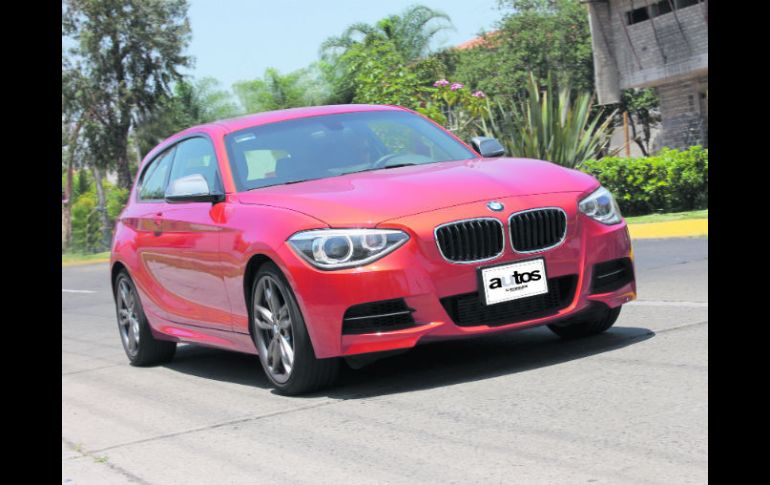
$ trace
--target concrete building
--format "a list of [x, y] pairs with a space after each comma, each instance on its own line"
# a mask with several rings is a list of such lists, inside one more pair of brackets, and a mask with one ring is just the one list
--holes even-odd
[[582, 0], [588, 7], [592, 37], [596, 87], [600, 104], [617, 103], [620, 99], [621, 91], [630, 88], [653, 87], [659, 97], [662, 125], [660, 134], [657, 138], [656, 148], [663, 146], [682, 148], [696, 144], [708, 146], [708, 0]]

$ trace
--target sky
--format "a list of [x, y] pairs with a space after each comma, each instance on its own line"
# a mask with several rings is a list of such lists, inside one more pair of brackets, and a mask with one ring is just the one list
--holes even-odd
[[305, 67], [318, 59], [318, 48], [327, 37], [341, 34], [349, 24], [358, 22], [373, 23], [391, 14], [398, 14], [411, 5], [420, 4], [442, 11], [450, 16], [456, 30], [437, 34], [433, 48], [453, 46], [476, 37], [479, 32], [493, 30], [495, 22], [503, 16], [496, 0], [189, 0], [189, 15], [192, 31], [192, 38], [187, 52], [195, 58], [195, 67], [188, 72], [195, 78], [214, 77], [227, 89], [236, 81], [252, 79], [262, 76], [266, 68], [273, 67], [284, 73]]

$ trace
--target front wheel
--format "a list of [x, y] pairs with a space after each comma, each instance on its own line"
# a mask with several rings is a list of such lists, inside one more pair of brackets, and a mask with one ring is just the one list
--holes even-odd
[[573, 339], [585, 337], [601, 333], [609, 329], [616, 322], [621, 310], [621, 306], [614, 308], [607, 307], [602, 311], [595, 313], [591, 312], [591, 316], [566, 325], [553, 324], [547, 326], [551, 331], [563, 339]]
[[336, 378], [339, 367], [339, 358], [316, 359], [303, 317], [288, 282], [279, 269], [274, 263], [269, 262], [262, 265], [256, 275], [252, 285], [251, 316], [251, 324], [252, 332], [262, 366], [268, 378], [279, 392], [286, 395], [293, 395], [310, 392], [331, 385]]

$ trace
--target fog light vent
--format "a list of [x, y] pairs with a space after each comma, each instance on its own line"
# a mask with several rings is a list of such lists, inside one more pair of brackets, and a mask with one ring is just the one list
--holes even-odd
[[349, 308], [343, 318], [342, 334], [356, 334], [380, 332], [397, 330], [414, 326], [415, 322], [412, 314], [415, 310], [407, 306], [404, 298], [386, 300], [356, 305]]
[[633, 267], [630, 258], [622, 258], [594, 265], [591, 290], [591, 293], [604, 293], [613, 291], [619, 289], [633, 280]]

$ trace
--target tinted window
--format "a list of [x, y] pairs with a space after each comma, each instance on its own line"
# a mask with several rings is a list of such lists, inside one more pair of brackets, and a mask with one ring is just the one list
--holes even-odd
[[173, 159], [174, 149], [171, 149], [153, 160], [144, 173], [140, 184], [139, 197], [140, 200], [156, 200], [163, 199], [165, 195], [166, 182], [168, 178], [169, 170]]
[[218, 173], [217, 160], [213, 146], [208, 139], [198, 137], [184, 141], [177, 145], [170, 181], [191, 175], [198, 174], [202, 175], [208, 183], [210, 191], [221, 190]]
[[444, 131], [418, 115], [401, 111], [372, 111], [311, 117], [252, 127], [226, 136], [229, 157], [239, 191], [280, 184], [337, 176], [358, 171], [384, 168], [389, 165], [420, 164], [476, 158], [475, 154]]

